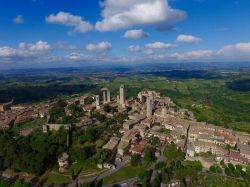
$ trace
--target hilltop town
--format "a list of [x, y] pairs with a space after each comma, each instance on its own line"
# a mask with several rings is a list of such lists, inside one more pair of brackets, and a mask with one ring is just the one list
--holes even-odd
[[[192, 112], [186, 109], [180, 108], [168, 97], [161, 96], [159, 92], [147, 90], [139, 92], [136, 97], [126, 98], [126, 87], [121, 85], [117, 96], [113, 95], [108, 88], [101, 89], [102, 96], [89, 94], [81, 95], [77, 94], [71, 96], [66, 99], [66, 105], [64, 106], [64, 111], [70, 120], [74, 114], [70, 108], [74, 108], [74, 111], [83, 111], [86, 115], [78, 115], [77, 121], [69, 120], [64, 121], [59, 117], [57, 120], [50, 112], [57, 102], [53, 101], [49, 101], [38, 104], [30, 105], [14, 105], [13, 101], [0, 105], [0, 130], [6, 130], [11, 129], [16, 125], [31, 119], [38, 118], [44, 118], [44, 124], [40, 127], [43, 133], [58, 131], [62, 128], [70, 132], [73, 128], [84, 128], [87, 126], [98, 126], [100, 123], [100, 117], [111, 118], [115, 116], [123, 114], [126, 116], [120, 125], [118, 129], [102, 147], [103, 150], [107, 150], [111, 152], [110, 158], [102, 162], [97, 164], [97, 168], [114, 170], [118, 167], [122, 167], [124, 163], [128, 163], [133, 155], [139, 155], [143, 157], [144, 153], [147, 148], [153, 147], [155, 156], [161, 161], [164, 152], [172, 141], [185, 155], [185, 160], [200, 161], [204, 167], [208, 170], [212, 165], [221, 163], [222, 161], [226, 164], [230, 163], [234, 165], [239, 165], [246, 166], [250, 164], [250, 135], [246, 133], [236, 131], [204, 122], [198, 122]], [[59, 172], [66, 172], [70, 165], [70, 154], [65, 152], [58, 157]], [[212, 155], [213, 160], [207, 160], [202, 158], [203, 154], [208, 154]], [[26, 136], [34, 130], [31, 126], [31, 130], [26, 133], [20, 132], [20, 135]], [[152, 143], [153, 140], [158, 143]], [[110, 127], [114, 125], [110, 123]]]

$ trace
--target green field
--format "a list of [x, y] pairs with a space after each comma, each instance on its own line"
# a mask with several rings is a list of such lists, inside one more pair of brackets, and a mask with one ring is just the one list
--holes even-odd
[[147, 168], [147, 166], [142, 166], [134, 167], [130, 165], [127, 165], [125, 166], [117, 172], [110, 176], [105, 178], [104, 179], [103, 183], [106, 184], [114, 184], [114, 183], [122, 181], [128, 179], [136, 177], [143, 172], [145, 172]]
[[47, 176], [48, 177], [41, 179], [45, 181], [43, 184], [46, 186], [53, 185], [58, 185], [67, 184], [71, 182], [72, 180], [71, 181], [70, 177], [61, 175], [62, 174], [54, 173]]
[[17, 132], [15, 133], [19, 133], [21, 130], [30, 129], [41, 129], [43, 124], [47, 123], [46, 122], [46, 119], [42, 118], [37, 118], [33, 120], [32, 120], [22, 123], [15, 125], [14, 126], [12, 129], [12, 131]]
[[246, 182], [238, 179], [233, 179], [228, 177], [216, 176], [207, 175], [203, 175], [201, 176], [202, 186], [207, 187], [219, 187], [247, 187], [250, 185]]

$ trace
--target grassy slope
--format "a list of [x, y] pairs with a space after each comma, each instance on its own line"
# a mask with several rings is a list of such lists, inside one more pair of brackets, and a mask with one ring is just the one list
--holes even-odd
[[41, 128], [44, 123], [45, 125], [46, 119], [42, 118], [36, 118], [36, 119], [29, 121], [19, 124], [15, 125], [12, 129], [12, 131], [17, 132], [17, 133], [21, 131], [20, 130], [32, 128], [38, 128], [42, 129]]
[[44, 175], [40, 177], [40, 181], [41, 181], [46, 185], [50, 185], [54, 184], [57, 185], [61, 184], [68, 183], [72, 182], [72, 172], [73, 170], [76, 175], [79, 171], [80, 172], [78, 176], [79, 179], [86, 178], [93, 176], [103, 171], [100, 169], [98, 169], [96, 164], [92, 162], [87, 160], [88, 161], [80, 161], [70, 166], [70, 167], [66, 172], [62, 173], [59, 172], [57, 167], [50, 171], [47, 171]]
[[141, 173], [145, 171], [146, 171], [147, 166], [146, 168], [146, 166], [142, 166], [134, 167], [130, 165], [127, 165], [122, 168], [122, 169], [110, 176], [105, 178], [103, 182], [105, 184], [114, 184], [114, 183], [122, 181], [128, 179], [136, 177]]
[[203, 175], [202, 177], [201, 175], [202, 185], [205, 187], [218, 187], [216, 186], [223, 187], [247, 187], [249, 186], [247, 182], [241, 180], [229, 178], [230, 177], [215, 176], [207, 175]]

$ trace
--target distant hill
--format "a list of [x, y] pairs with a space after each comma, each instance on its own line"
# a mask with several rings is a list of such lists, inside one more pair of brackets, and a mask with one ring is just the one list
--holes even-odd
[[228, 87], [233, 90], [237, 91], [248, 92], [250, 91], [250, 79], [245, 79], [241, 80], [236, 80], [229, 83], [228, 82]]

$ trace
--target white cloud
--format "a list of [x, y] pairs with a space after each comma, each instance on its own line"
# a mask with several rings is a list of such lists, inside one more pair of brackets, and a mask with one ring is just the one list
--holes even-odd
[[77, 46], [72, 44], [67, 44], [67, 42], [63, 41], [60, 41], [56, 42], [53, 46], [53, 48], [61, 49], [68, 50], [68, 49], [71, 50], [76, 50], [77, 48]]
[[59, 24], [61, 25], [73, 27], [73, 32], [78, 32], [82, 33], [87, 32], [93, 30], [93, 25], [90, 23], [86, 21], [80, 16], [73, 15], [69, 13], [60, 11], [56, 14], [52, 14], [45, 18], [47, 23]]
[[192, 60], [201, 60], [210, 59], [216, 56], [216, 52], [214, 52], [210, 50], [196, 50], [192, 51], [183, 53], [175, 53], [169, 56], [172, 58], [175, 58], [177, 60], [185, 60], [183, 61]]
[[4, 47], [0, 47], [0, 57], [7, 58], [22, 58], [37, 57], [41, 55], [47, 54], [47, 53], [51, 52], [52, 48], [51, 45], [46, 42], [40, 40], [35, 43], [29, 43], [27, 44], [23, 42], [20, 43], [18, 48]]
[[42, 53], [47, 52], [51, 50], [52, 50], [52, 49], [51, 45], [44, 41], [40, 41], [42, 40], [38, 41], [35, 43], [31, 43], [25, 44], [27, 43], [21, 42], [19, 45], [19, 49], [22, 51], [32, 53]]
[[224, 47], [224, 48], [219, 51], [219, 53], [221, 53], [225, 55], [235, 55], [240, 53], [242, 53], [240, 54], [245, 53], [250, 55], [250, 42], [248, 43], [239, 43], [231, 45], [228, 45]]
[[125, 32], [124, 37], [124, 38], [135, 39], [140, 39], [149, 37], [149, 34], [140, 29], [141, 30], [129, 30]]
[[129, 28], [134, 26], [147, 25], [151, 25], [155, 26], [159, 28], [165, 27], [169, 27], [173, 23], [182, 20], [186, 17], [186, 13], [183, 11], [171, 8], [168, 4], [168, 0], [125, 0], [127, 1], [121, 0], [105, 0], [102, 5], [103, 8], [102, 13], [102, 21], [98, 21], [95, 26], [98, 31], [109, 31], [122, 29]]
[[139, 52], [143, 49], [138, 45], [130, 45], [128, 48], [129, 51], [132, 52]]
[[74, 61], [79, 61], [88, 60], [89, 58], [90, 57], [84, 54], [78, 53], [72, 53], [68, 55], [67, 54], [66, 59]]
[[89, 44], [86, 46], [86, 50], [94, 52], [98, 52], [101, 53], [106, 52], [112, 49], [112, 47], [111, 43], [107, 42], [101, 42], [97, 44]]
[[32, 52], [46, 52], [51, 50], [52, 48], [47, 42], [43, 41], [40, 40], [33, 44], [31, 43], [27, 44], [22, 42], [22, 43], [19, 44], [19, 48], [21, 49], [28, 50]]
[[178, 42], [190, 43], [195, 44], [200, 42], [201, 40], [201, 38], [190, 35], [185, 35], [181, 34], [180, 36], [179, 34], [176, 40]]
[[23, 16], [21, 15], [17, 15], [13, 20], [14, 23], [19, 24], [23, 24], [24, 22]]
[[230, 45], [228, 45], [218, 50], [197, 50], [185, 52], [181, 53], [182, 52], [178, 52], [171, 54], [161, 54], [157, 53], [154, 51], [153, 53], [149, 53], [146, 59], [150, 60], [151, 59], [164, 61], [183, 62], [181, 61], [194, 62], [242, 62], [246, 62], [250, 61], [250, 42], [246, 43], [238, 43]]
[[9, 47], [0, 47], [0, 57], [9, 57], [14, 55], [17, 54], [17, 50]]
[[151, 49], [148, 49], [144, 51], [144, 54], [148, 55], [152, 55], [155, 54], [155, 51]]
[[150, 43], [145, 45], [146, 48], [151, 49], [161, 49], [176, 48], [177, 46], [178, 45], [168, 43], [158, 42], [153, 42], [155, 43]]
[[226, 46], [221, 49], [213, 51], [211, 50], [199, 50], [183, 53], [177, 53], [173, 55], [176, 57], [178, 58], [176, 59], [191, 60], [199, 60], [204, 61], [202, 60], [211, 61], [249, 61], [250, 59], [250, 42], [246, 43], [238, 43]]
[[[160, 50], [168, 48], [169, 45], [155, 44], [154, 43], [148, 48], [144, 46], [134, 45], [129, 46], [127, 50], [134, 51], [139, 51], [138, 55], [131, 56], [114, 56], [110, 53], [104, 53], [112, 48], [111, 44], [107, 42], [102, 42], [98, 44], [90, 44], [86, 47], [87, 51], [81, 53], [79, 49], [73, 50], [66, 48], [62, 49], [53, 45], [53, 48], [49, 43], [42, 41], [38, 41], [34, 43], [20, 43], [17, 48], [6, 46], [0, 47], [0, 67], [12, 68], [21, 67], [33, 67], [37, 65], [44, 66], [52, 66], [56, 67], [61, 66], [69, 66], [69, 62], [77, 66], [82, 62], [87, 64], [98, 63], [109, 63], [113, 64], [120, 63], [152, 62], [250, 62], [250, 42], [228, 45], [218, 50], [196, 50], [184, 52], [177, 52], [171, 53], [170, 51]], [[67, 53], [53, 53], [57, 50], [62, 50]], [[90, 53], [86, 52], [90, 50]], [[96, 53], [91, 53], [92, 52], [98, 52]]]
[[80, 53], [72, 53], [68, 55], [67, 55], [64, 57], [63, 58], [64, 61], [69, 62], [82, 62], [91, 64], [94, 63], [108, 63], [115, 64], [123, 62], [126, 63], [130, 61], [130, 59], [126, 57], [120, 56], [115, 56], [105, 53], [91, 55]]
[[246, 42], [248, 43], [238, 43], [230, 45], [228, 45], [224, 47], [218, 51], [218, 55], [222, 57], [222, 58], [227, 60], [242, 61], [250, 61], [250, 42]]

